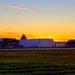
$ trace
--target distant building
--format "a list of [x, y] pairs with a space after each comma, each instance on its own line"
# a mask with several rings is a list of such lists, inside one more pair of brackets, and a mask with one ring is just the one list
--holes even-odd
[[[33, 39], [21, 38], [21, 40], [19, 40], [19, 45], [23, 46], [24, 47], [55, 47], [55, 41], [54, 43], [53, 39]], [[24, 35], [21, 37], [26, 37]]]
[[1, 38], [0, 41], [0, 47], [6, 48], [6, 47], [10, 48], [9, 47], [13, 48], [19, 46], [19, 40], [17, 40], [14, 38]]
[[0, 42], [4, 41], [2, 40], [4, 39], [0, 38]]
[[39, 47], [55, 47], [55, 41], [52, 39], [39, 39], [40, 42]]
[[43, 48], [48, 47], [52, 48], [53, 46], [53, 48], [56, 47], [75, 47], [75, 40], [70, 40], [66, 42], [56, 42], [52, 39], [26, 39], [28, 38], [24, 35], [22, 35], [21, 40], [17, 40], [14, 38], [0, 38], [0, 48], [22, 48], [26, 47], [24, 48], [29, 47], [27, 48], [31, 47], [29, 48], [34, 47], [45, 47]]
[[56, 47], [66, 47], [67, 43], [65, 42], [56, 42], [55, 46], [56, 44]]
[[67, 41], [67, 46], [70, 47], [75, 47], [75, 40], [71, 40]]

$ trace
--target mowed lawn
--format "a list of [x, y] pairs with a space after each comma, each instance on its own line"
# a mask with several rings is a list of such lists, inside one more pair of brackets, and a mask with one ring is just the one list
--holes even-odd
[[43, 50], [39, 51], [38, 50], [36, 51], [0, 51], [0, 61], [9, 61], [16, 62], [20, 61], [23, 62], [27, 62], [40, 63], [46, 63], [55, 64], [53, 65], [58, 64], [56, 65], [60, 64], [59, 65], [63, 64], [70, 65], [75, 65], [75, 50], [49, 50], [45, 51], [47, 50], [41, 51]]
[[0, 51], [0, 75], [75, 75], [75, 50], [46, 50], [42, 51], [44, 50], [38, 51], [40, 50], [33, 51], [33, 50], [31, 51]]

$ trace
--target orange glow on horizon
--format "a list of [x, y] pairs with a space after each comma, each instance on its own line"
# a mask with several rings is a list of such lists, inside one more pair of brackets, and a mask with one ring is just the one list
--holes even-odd
[[[35, 37], [32, 35], [26, 34], [27, 39], [40, 39], [47, 38], [52, 39], [57, 42], [65, 42], [69, 40], [69, 39], [62, 38], [58, 38], [54, 36], [55, 37], [48, 37], [44, 36], [40, 37], [42, 36]], [[17, 33], [18, 34], [14, 33], [10, 33], [6, 32], [8, 33], [0, 34], [0, 38], [13, 38], [20, 39], [23, 34], [19, 33], [21, 34]]]

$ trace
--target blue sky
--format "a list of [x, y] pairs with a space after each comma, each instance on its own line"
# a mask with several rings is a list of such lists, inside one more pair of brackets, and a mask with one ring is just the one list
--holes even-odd
[[[0, 33], [2, 37], [2, 33], [4, 32], [8, 32], [15, 33], [19, 34], [25, 32], [23, 33], [28, 34], [38, 38], [46, 37], [51, 38], [58, 39], [62, 38], [66, 39], [70, 39], [70, 38], [74, 39], [75, 37], [74, 33], [75, 33], [73, 29], [75, 29], [75, 0], [0, 0], [0, 28], [2, 29]], [[7, 35], [8, 37], [8, 34], [4, 34]], [[11, 30], [12, 28], [12, 32]], [[14, 37], [16, 37], [15, 35]], [[4, 31], [5, 30], [7, 31]]]

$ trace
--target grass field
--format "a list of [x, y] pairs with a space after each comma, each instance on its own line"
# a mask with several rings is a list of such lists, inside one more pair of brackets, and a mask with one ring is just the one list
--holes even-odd
[[38, 50], [36, 51], [0, 51], [0, 75], [75, 75], [75, 50], [52, 50], [48, 51], [50, 50], [38, 51]]

